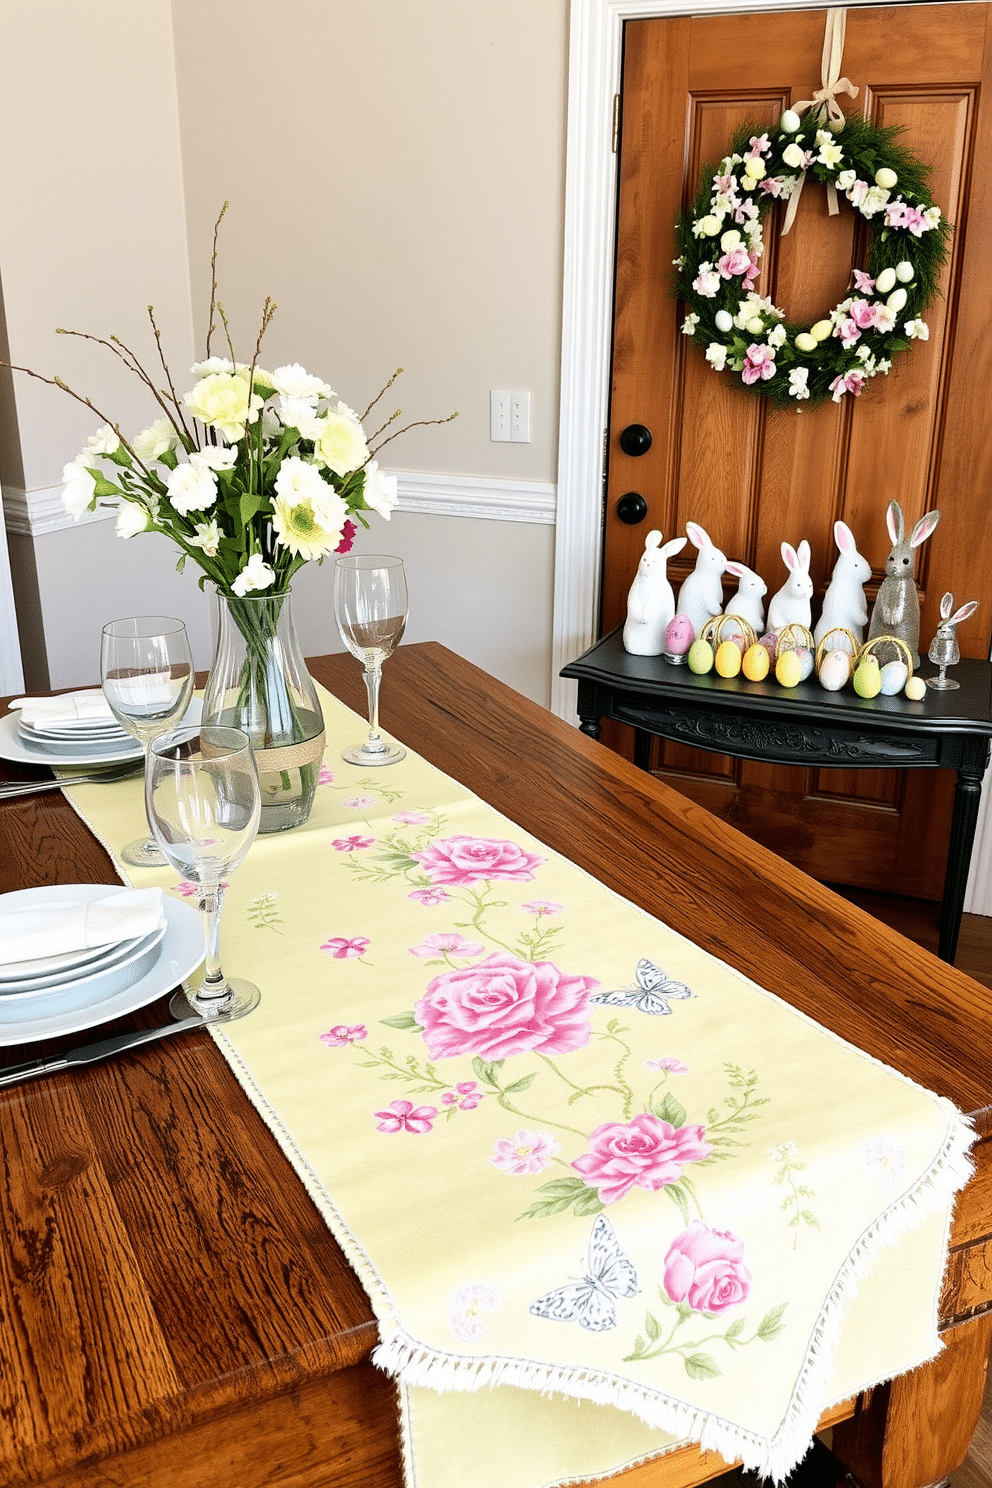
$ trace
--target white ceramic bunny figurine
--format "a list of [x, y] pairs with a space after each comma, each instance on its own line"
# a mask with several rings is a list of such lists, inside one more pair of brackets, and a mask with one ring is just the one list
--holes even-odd
[[813, 584], [809, 571], [811, 553], [809, 543], [804, 538], [795, 550], [787, 541], [780, 544], [783, 561], [790, 572], [785, 584], [776, 592], [768, 606], [767, 631], [777, 633], [789, 624], [799, 624], [809, 629], [811, 624], [811, 600], [813, 592]]
[[680, 552], [686, 541], [685, 537], [675, 538], [661, 546], [662, 532], [656, 529], [648, 532], [636, 575], [628, 593], [626, 622], [623, 631], [623, 646], [629, 654], [650, 656], [662, 654], [665, 632], [675, 613], [674, 593], [667, 576], [667, 559]]
[[927, 679], [929, 687], [939, 690], [955, 689], [959, 686], [957, 682], [946, 677], [946, 668], [960, 661], [960, 650], [956, 635], [956, 626], [975, 612], [979, 601], [972, 601], [963, 605], [952, 615], [954, 601], [952, 593], [948, 592], [942, 598], [940, 604], [940, 622], [928, 653], [929, 660], [940, 668], [938, 677]]
[[757, 636], [761, 634], [764, 628], [764, 614], [763, 597], [767, 592], [767, 585], [756, 572], [735, 560], [726, 564], [726, 571], [739, 579], [738, 589], [725, 608], [725, 613], [739, 616], [750, 624]]
[[676, 613], [687, 616], [697, 637], [705, 624], [723, 611], [723, 593], [721, 577], [726, 568], [727, 560], [724, 554], [714, 546], [705, 530], [695, 522], [686, 522], [686, 532], [689, 540], [698, 549], [695, 567], [681, 584]]
[[863, 639], [863, 629], [868, 619], [867, 604], [863, 588], [865, 581], [871, 577], [871, 564], [858, 552], [853, 532], [842, 520], [834, 523], [834, 537], [839, 552], [824, 599], [820, 618], [814, 631], [814, 639], [817, 645], [832, 629], [845, 628], [853, 634], [859, 646]]
[[892, 547], [886, 562], [886, 576], [879, 589], [869, 628], [869, 640], [884, 635], [892, 635], [904, 641], [913, 655], [914, 667], [919, 665], [919, 631], [920, 623], [919, 602], [915, 582], [915, 550], [932, 534], [940, 518], [939, 508], [926, 514], [915, 525], [909, 540], [905, 541], [905, 521], [900, 505], [894, 500], [889, 502], [886, 520]]

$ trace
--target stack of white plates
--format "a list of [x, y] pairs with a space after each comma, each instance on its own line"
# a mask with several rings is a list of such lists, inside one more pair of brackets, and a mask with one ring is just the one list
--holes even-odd
[[[192, 973], [203, 959], [203, 940], [198, 912], [189, 904], [166, 897], [164, 903], [166, 924], [144, 936], [108, 946], [78, 950], [0, 966], [0, 1045], [17, 1044], [96, 1025], [144, 1005], [173, 988]], [[23, 890], [0, 896], [0, 911], [28, 908], [38, 910], [88, 902], [120, 889], [120, 885], [83, 885], [75, 884]]]
[[42, 753], [61, 756], [97, 751], [104, 752], [133, 750], [136, 740], [115, 720], [84, 720], [62, 723], [27, 723], [18, 716], [17, 735], [26, 747]]

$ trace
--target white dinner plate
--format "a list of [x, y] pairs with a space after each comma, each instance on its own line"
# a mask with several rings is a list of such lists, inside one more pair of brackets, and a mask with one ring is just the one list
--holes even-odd
[[137, 741], [130, 736], [102, 738], [84, 737], [71, 740], [32, 737], [19, 727], [17, 735], [18, 740], [34, 761], [45, 763], [53, 761], [57, 766], [69, 758], [73, 761], [83, 753], [98, 753], [117, 758], [129, 758], [134, 752]]
[[27, 740], [55, 740], [61, 742], [84, 741], [100, 741], [106, 738], [129, 737], [121, 725], [114, 720], [107, 723], [66, 724], [61, 726], [51, 725], [33, 725], [25, 723], [22, 718], [19, 722], [19, 734]]
[[6, 984], [37, 980], [50, 975], [61, 975], [85, 974], [96, 968], [97, 963], [103, 964], [137, 944], [140, 937], [130, 937], [126, 941], [104, 944], [0, 965], [0, 989]]
[[[87, 745], [69, 753], [47, 751], [40, 742], [30, 747], [20, 736], [18, 730], [18, 711], [14, 710], [0, 718], [0, 758], [22, 764], [45, 765], [55, 768], [63, 768], [67, 766], [112, 765], [131, 758], [139, 759], [143, 749], [137, 740], [129, 740], [129, 745], [124, 748], [109, 748], [104, 744]], [[181, 725], [198, 725], [202, 716], [202, 699], [193, 697]]]
[[[167, 926], [151, 967], [137, 982], [121, 991], [81, 1008], [61, 1010], [47, 1016], [21, 1019], [0, 1024], [0, 1046], [18, 1045], [97, 1026], [143, 1006], [177, 986], [203, 963], [204, 943], [199, 911], [185, 902], [166, 895], [164, 902]], [[79, 903], [121, 888], [120, 883], [111, 885], [65, 885], [18, 891], [4, 897], [11, 908], [30, 901], [28, 896], [46, 895], [45, 902]]]
[[164, 937], [165, 928], [164, 924], [143, 937], [133, 937], [112, 947], [103, 947], [105, 954], [99, 959], [65, 970], [11, 980], [0, 979], [0, 1009], [9, 1008], [19, 999], [35, 993], [57, 993], [64, 988], [67, 993], [71, 991], [75, 1001], [81, 1005], [83, 998], [75, 996], [76, 990], [86, 987], [97, 990], [97, 982], [103, 982], [118, 971], [131, 966], [148, 951], [154, 949]]

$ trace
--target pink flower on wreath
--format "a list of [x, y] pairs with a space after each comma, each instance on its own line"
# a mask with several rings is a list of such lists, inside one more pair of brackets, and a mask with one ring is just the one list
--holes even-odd
[[833, 394], [833, 402], [839, 402], [845, 393], [850, 393], [856, 397], [860, 395], [865, 381], [865, 374], [857, 370], [852, 370], [844, 375], [840, 375], [831, 382], [830, 389]]
[[704, 1138], [704, 1128], [700, 1125], [689, 1125], [676, 1129], [669, 1123], [649, 1113], [642, 1113], [628, 1123], [610, 1122], [598, 1126], [589, 1136], [590, 1150], [570, 1164], [597, 1190], [603, 1204], [611, 1204], [623, 1198], [634, 1185], [654, 1191], [679, 1180], [685, 1163], [703, 1160], [711, 1154], [713, 1148]]
[[754, 159], [761, 160], [770, 150], [770, 139], [766, 133], [758, 137], [751, 137], [749, 141], [749, 148], [743, 155], [744, 160]]
[[672, 1074], [679, 1075], [687, 1074], [689, 1071], [687, 1066], [675, 1057], [667, 1056], [661, 1058], [644, 1060], [644, 1068], [667, 1071]]
[[414, 1107], [409, 1100], [402, 1099], [393, 1101], [386, 1110], [377, 1111], [373, 1114], [377, 1119], [377, 1131], [393, 1134], [404, 1130], [415, 1134], [424, 1134], [432, 1131], [434, 1121], [439, 1113], [435, 1106]]
[[368, 1032], [366, 1025], [335, 1025], [326, 1032], [320, 1035], [320, 1041], [329, 1047], [344, 1047], [367, 1038]]
[[349, 837], [331, 840], [334, 849], [340, 852], [347, 852], [366, 849], [374, 845], [375, 838], [369, 836], [353, 835]]
[[727, 252], [719, 259], [717, 267], [722, 278], [729, 280], [733, 277], [745, 275], [752, 269], [752, 259], [748, 251], [742, 247], [735, 247]]
[[370, 941], [367, 937], [357, 936], [351, 938], [337, 937], [331, 938], [320, 946], [320, 950], [329, 952], [336, 959], [344, 959], [355, 958], [363, 956], [370, 946]]
[[427, 871], [433, 884], [464, 886], [486, 879], [496, 879], [520, 882], [532, 879], [535, 871], [546, 859], [527, 852], [513, 841], [458, 835], [434, 842], [428, 849], [410, 855]]
[[907, 207], [904, 221], [904, 225], [914, 237], [920, 238], [930, 228], [924, 213], [921, 209], [913, 207]]
[[861, 270], [855, 269], [853, 275], [857, 291], [862, 294], [870, 293], [874, 290], [875, 284], [875, 280]]
[[326, 766], [322, 766], [319, 772], [318, 779], [318, 785], [327, 785], [332, 784], [335, 778], [334, 772]]
[[396, 814], [392, 819], [398, 823], [408, 825], [426, 825], [431, 819], [428, 813], [421, 811], [408, 811]]
[[766, 345], [756, 343], [749, 346], [744, 366], [741, 373], [742, 381], [746, 384], [752, 384], [759, 380], [767, 380], [774, 376], [776, 369], [774, 350]]
[[345, 520], [342, 530], [342, 536], [338, 546], [333, 550], [338, 554], [345, 554], [350, 552], [355, 537], [357, 533], [357, 526], [351, 520]]
[[665, 1258], [663, 1270], [663, 1286], [669, 1298], [676, 1303], [686, 1301], [694, 1311], [718, 1313], [743, 1302], [749, 1294], [752, 1280], [751, 1273], [743, 1263], [744, 1243], [731, 1233], [712, 1229], [697, 1219], [674, 1240]]
[[431, 888], [414, 890], [406, 896], [426, 906], [434, 906], [448, 901], [451, 897], [443, 888]]
[[441, 1098], [443, 1105], [452, 1106], [456, 1105], [462, 1110], [474, 1110], [484, 1098], [484, 1093], [478, 1089], [477, 1082], [473, 1081], [466, 1081], [457, 1083], [454, 1091], [445, 1091]]
[[877, 306], [862, 299], [853, 299], [850, 308], [850, 316], [860, 330], [866, 330], [871, 328], [876, 324]]
[[475, 1282], [460, 1288], [453, 1296], [449, 1316], [449, 1325], [455, 1337], [464, 1342], [476, 1342], [487, 1332], [486, 1325], [478, 1314], [493, 1311], [499, 1304], [499, 1294], [493, 1286], [484, 1282]]
[[845, 349], [849, 348], [859, 340], [861, 333], [854, 319], [850, 317], [846, 317], [836, 324], [834, 334], [839, 337]]
[[757, 183], [759, 188], [763, 193], [770, 195], [774, 198], [779, 198], [786, 186], [786, 178], [779, 176], [775, 177], [766, 177]]
[[409, 948], [411, 954], [417, 957], [426, 959], [446, 955], [454, 955], [470, 958], [484, 954], [484, 946], [479, 943], [469, 943], [458, 932], [444, 932], [427, 935], [421, 945]]
[[589, 994], [600, 984], [595, 978], [565, 974], [550, 962], [526, 963], [507, 951], [496, 952], [474, 967], [445, 972], [432, 979], [414, 1011], [432, 1059], [471, 1053], [492, 1061], [532, 1050], [551, 1055], [568, 1053], [587, 1045], [590, 1037]]
[[494, 1144], [494, 1155], [487, 1160], [502, 1170], [516, 1176], [530, 1175], [544, 1171], [550, 1164], [554, 1156], [560, 1149], [561, 1143], [546, 1132], [533, 1133], [522, 1128], [511, 1138], [498, 1138]]
[[531, 913], [537, 916], [550, 916], [564, 912], [565, 905], [549, 901], [533, 900], [519, 906], [524, 913]]

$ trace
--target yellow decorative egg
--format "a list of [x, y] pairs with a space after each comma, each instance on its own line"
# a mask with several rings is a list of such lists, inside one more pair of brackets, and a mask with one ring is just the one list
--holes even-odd
[[708, 641], [701, 639], [696, 639], [688, 651], [688, 663], [690, 670], [699, 675], [707, 674], [712, 670], [714, 662], [714, 651]]
[[916, 676], [907, 679], [904, 690], [906, 698], [915, 701], [920, 701], [926, 696], [926, 684], [924, 680]]
[[791, 688], [797, 686], [802, 679], [802, 665], [799, 655], [794, 651], [784, 651], [779, 656], [776, 662], [775, 673], [776, 679], [782, 686]]
[[890, 266], [883, 269], [877, 277], [875, 287], [878, 294], [888, 294], [894, 287], [896, 283], [896, 272], [894, 268]]
[[815, 339], [810, 333], [803, 332], [796, 335], [795, 342], [797, 349], [805, 353], [815, 350], [817, 343]]
[[875, 656], [866, 656], [859, 664], [854, 674], [853, 683], [855, 690], [862, 698], [871, 699], [877, 696], [881, 689], [881, 671]]
[[833, 328], [832, 322], [828, 319], [823, 319], [812, 325], [810, 333], [816, 342], [821, 342], [827, 339], [831, 336]]
[[755, 643], [745, 652], [742, 663], [742, 670], [745, 677], [752, 681], [762, 681], [767, 675], [770, 668], [770, 654], [767, 648], [759, 643]]
[[730, 678], [736, 676], [741, 669], [742, 661], [740, 647], [732, 640], [726, 640], [721, 643], [716, 650], [714, 662], [715, 670], [721, 677]]
[[875, 174], [875, 182], [881, 189], [891, 190], [896, 186], [898, 179], [897, 173], [889, 167], [882, 167], [877, 170]]

